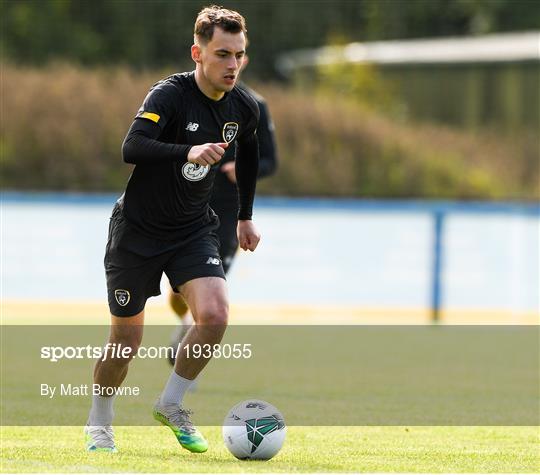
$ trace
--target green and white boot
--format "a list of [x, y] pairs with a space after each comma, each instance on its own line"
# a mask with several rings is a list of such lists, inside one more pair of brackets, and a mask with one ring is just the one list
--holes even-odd
[[86, 425], [84, 431], [86, 442], [86, 449], [90, 452], [100, 452], [113, 453], [117, 452], [114, 442], [114, 435], [112, 426], [96, 426]]
[[206, 452], [208, 448], [208, 443], [206, 440], [193, 424], [190, 419], [191, 411], [184, 409], [176, 404], [161, 404], [159, 399], [153, 409], [153, 415], [155, 419], [172, 430], [181, 446], [191, 452], [198, 453]]

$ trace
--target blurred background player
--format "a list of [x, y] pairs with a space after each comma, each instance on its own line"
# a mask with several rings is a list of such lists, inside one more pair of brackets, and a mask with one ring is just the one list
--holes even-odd
[[[220, 243], [220, 254], [224, 271], [227, 275], [235, 256], [238, 248], [237, 228], [238, 198], [235, 170], [235, 164], [236, 148], [233, 154], [226, 156], [220, 163], [215, 179], [212, 195], [210, 201], [210, 206], [219, 217], [220, 225], [217, 231]], [[251, 95], [256, 101], [259, 107], [260, 113], [259, 125], [257, 131], [259, 147], [259, 159], [258, 178], [262, 178], [272, 175], [277, 169], [278, 161], [274, 131], [274, 125], [265, 99], [243, 82], [238, 82], [236, 86]], [[187, 304], [181, 295], [170, 289], [169, 296], [169, 302], [172, 309], [180, 319], [180, 323], [171, 336], [171, 345], [175, 351], [192, 324], [193, 318]], [[246, 54], [240, 71], [245, 69], [250, 59]], [[169, 358], [170, 365], [174, 365], [174, 356]], [[195, 382], [189, 389], [193, 390], [197, 387]]]

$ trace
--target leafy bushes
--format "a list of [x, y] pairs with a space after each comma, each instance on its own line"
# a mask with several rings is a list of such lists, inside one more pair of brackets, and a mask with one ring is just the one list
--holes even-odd
[[[488, 132], [474, 135], [438, 126], [407, 124], [387, 118], [357, 104], [349, 103], [345, 97], [314, 96], [292, 91], [279, 85], [260, 85], [257, 89], [267, 98], [275, 122], [281, 165], [276, 175], [259, 183], [259, 192], [266, 194], [373, 197], [484, 198], [534, 199], [539, 197], [537, 137], [533, 134], [507, 137]], [[132, 119], [150, 86], [169, 72], [136, 72], [125, 68], [89, 70], [67, 65], [51, 65], [42, 69], [33, 69], [4, 64], [2, 68], [2, 121], [0, 132], [2, 185], [6, 188], [104, 191], [122, 189], [131, 171], [120, 158], [121, 143]]]

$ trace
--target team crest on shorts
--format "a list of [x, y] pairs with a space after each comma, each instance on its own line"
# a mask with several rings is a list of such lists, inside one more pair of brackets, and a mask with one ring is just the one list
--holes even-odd
[[125, 306], [129, 303], [130, 299], [130, 294], [128, 290], [120, 289], [116, 289], [114, 293], [115, 294], [115, 298], [117, 302], [120, 306]]
[[234, 140], [238, 132], [239, 128], [239, 124], [235, 122], [228, 122], [224, 124], [222, 134], [225, 141], [225, 142], [230, 143]]
[[182, 174], [185, 179], [189, 181], [199, 181], [203, 179], [208, 173], [210, 169], [209, 165], [202, 166], [202, 165], [186, 162], [182, 167]]

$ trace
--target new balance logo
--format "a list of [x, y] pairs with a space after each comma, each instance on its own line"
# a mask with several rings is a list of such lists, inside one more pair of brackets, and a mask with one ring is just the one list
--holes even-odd
[[185, 130], [187, 130], [193, 132], [197, 131], [199, 124], [198, 123], [190, 122], [189, 122]]
[[220, 263], [220, 259], [213, 257], [209, 257], [207, 261], [206, 260], [206, 264], [219, 265]]

